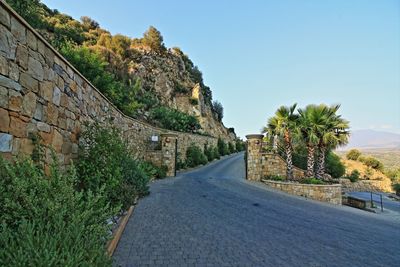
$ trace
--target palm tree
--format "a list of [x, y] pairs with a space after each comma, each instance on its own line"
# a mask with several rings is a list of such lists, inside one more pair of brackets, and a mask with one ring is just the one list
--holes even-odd
[[322, 179], [325, 173], [325, 160], [327, 151], [337, 148], [339, 146], [344, 145], [348, 143], [349, 133], [349, 122], [344, 119], [339, 115], [335, 114], [340, 107], [340, 105], [334, 105], [326, 108], [324, 118], [324, 126], [322, 130], [318, 133], [319, 139], [318, 145], [318, 149], [317, 174], [316, 173], [317, 178]]
[[271, 136], [275, 136], [276, 135], [283, 138], [285, 148], [287, 171], [286, 169], [287, 177], [289, 180], [293, 179], [293, 168], [292, 155], [293, 151], [292, 142], [292, 134], [296, 128], [296, 124], [298, 119], [298, 115], [294, 113], [296, 108], [297, 104], [295, 104], [289, 107], [282, 106], [275, 112], [275, 116], [270, 118], [268, 121], [267, 129]]
[[299, 115], [299, 119], [298, 124], [297, 131], [299, 135], [305, 143], [307, 148], [307, 168], [306, 177], [315, 177], [314, 166], [314, 161], [315, 147], [318, 145], [319, 139], [318, 133], [322, 131], [324, 128], [325, 117], [327, 113], [327, 106], [323, 105], [309, 105], [302, 109], [298, 109]]

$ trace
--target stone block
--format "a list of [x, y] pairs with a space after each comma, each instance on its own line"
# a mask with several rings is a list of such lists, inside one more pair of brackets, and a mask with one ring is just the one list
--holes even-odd
[[40, 96], [47, 101], [51, 101], [53, 96], [53, 93], [54, 83], [50, 81], [44, 81], [40, 83]]
[[19, 153], [17, 154], [31, 155], [34, 149], [34, 146], [32, 140], [28, 138], [21, 138], [19, 142]]
[[50, 125], [42, 122], [38, 122], [37, 124], [37, 128], [38, 130], [43, 132], [50, 133], [51, 129]]
[[25, 46], [19, 45], [18, 45], [16, 49], [16, 61], [20, 67], [21, 65], [21, 67], [26, 70], [28, 67], [28, 60], [29, 56], [28, 54], [28, 50]]
[[12, 62], [10, 62], [9, 67], [9, 78], [10, 78], [17, 82], [19, 79], [20, 74], [18, 65], [16, 63]]
[[40, 103], [36, 103], [36, 106], [35, 111], [33, 115], [33, 118], [40, 121], [45, 119], [43, 115], [44, 114], [43, 109], [43, 105]]
[[60, 153], [62, 149], [63, 142], [63, 138], [59, 131], [58, 130], [54, 130], [53, 138], [52, 142], [52, 146], [54, 149], [56, 153]]
[[9, 110], [15, 111], [18, 112], [21, 110], [22, 105], [22, 101], [23, 99], [21, 93], [14, 91], [10, 90], [9, 93], [9, 101], [8, 105]]
[[10, 119], [8, 111], [2, 108], [0, 108], [0, 132], [5, 132], [6, 134], [9, 130]]
[[9, 29], [10, 29], [11, 25], [10, 15], [9, 14], [4, 8], [0, 8], [0, 23], [2, 24]]
[[15, 58], [16, 44], [12, 35], [3, 25], [0, 25], [0, 32], [3, 34], [0, 34], [0, 54], [3, 54], [6, 58], [14, 60]]
[[40, 81], [43, 81], [44, 75], [44, 70], [42, 64], [36, 59], [32, 57], [29, 57], [28, 62], [28, 69], [29, 75], [30, 73], [32, 77]]
[[55, 87], [53, 93], [52, 101], [53, 103], [54, 104], [58, 106], [60, 105], [61, 97], [61, 92], [59, 88], [57, 87]]
[[36, 51], [37, 49], [37, 38], [32, 31], [28, 30], [27, 31], [27, 43], [29, 47], [30, 49], [31, 47], [31, 49]]
[[13, 136], [9, 134], [4, 133], [0, 133], [0, 152], [12, 152]]
[[13, 80], [4, 76], [5, 75], [0, 75], [0, 86], [12, 89], [18, 91], [22, 90], [21, 89], [21, 85]]
[[8, 104], [9, 100], [8, 93], [9, 90], [7, 88], [0, 86], [0, 106], [1, 108], [5, 108], [8, 109], [9, 103]]
[[22, 23], [17, 20], [16, 18], [12, 17], [11, 18], [11, 32], [13, 35], [20, 43], [25, 44], [26, 42], [26, 30]]
[[29, 117], [33, 117], [33, 115], [36, 109], [36, 107], [37, 101], [36, 103], [37, 98], [36, 94], [32, 92], [28, 92], [23, 98], [22, 107], [22, 114], [27, 116]]
[[6, 76], [8, 76], [9, 69], [7, 59], [1, 55], [0, 56], [0, 74]]
[[27, 137], [27, 133], [26, 129], [28, 124], [19, 118], [15, 117], [11, 117], [10, 124], [10, 128], [9, 130], [10, 134], [11, 134], [16, 137]]
[[47, 122], [52, 125], [57, 125], [58, 117], [59, 112], [58, 111], [57, 107], [54, 105], [49, 103], [47, 107], [44, 115], [47, 119]]
[[20, 83], [22, 87], [26, 88], [26, 91], [32, 91], [36, 93], [38, 92], [39, 88], [39, 82], [30, 75], [31, 74], [25, 73], [21, 73], [20, 78]]

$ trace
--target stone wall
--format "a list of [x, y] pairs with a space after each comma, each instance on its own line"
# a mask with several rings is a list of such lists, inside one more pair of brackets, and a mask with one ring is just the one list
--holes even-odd
[[290, 194], [304, 197], [316, 200], [333, 204], [342, 205], [342, 190], [340, 184], [328, 185], [318, 185], [304, 184], [285, 182], [265, 180], [261, 180], [268, 186], [277, 189]]
[[95, 121], [104, 122], [109, 121], [122, 130], [136, 156], [143, 159], [151, 159], [157, 162], [162, 161], [156, 152], [148, 152], [152, 136], [157, 136], [161, 140], [162, 134], [171, 133], [177, 135], [178, 152], [183, 159], [187, 148], [192, 142], [202, 148], [206, 144], [215, 146], [218, 140], [213, 137], [170, 131], [158, 128], [126, 116], [121, 112], [32, 28], [4, 2], [0, 0], [0, 154], [6, 158], [10, 158], [15, 155], [31, 153], [33, 148], [32, 143], [29, 137], [30, 133], [37, 133], [42, 137], [45, 144], [52, 146], [61, 162], [67, 165], [77, 157], [79, 133], [85, 122]]
[[[286, 177], [286, 161], [280, 155], [272, 153], [263, 153], [262, 156], [262, 162], [263, 160], [262, 169], [262, 175], [263, 177], [270, 176], [279, 176]], [[297, 167], [293, 166], [293, 174], [295, 179], [305, 178], [305, 171]]]

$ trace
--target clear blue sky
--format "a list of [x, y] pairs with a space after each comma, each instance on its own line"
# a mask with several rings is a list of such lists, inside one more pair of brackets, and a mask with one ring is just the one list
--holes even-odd
[[101, 0], [43, 0], [49, 7], [77, 18], [87, 15], [99, 22], [101, 26], [114, 34], [119, 33], [138, 38], [151, 24], [160, 30], [168, 47], [177, 46], [186, 52], [203, 73], [205, 83], [212, 88], [214, 99], [221, 101], [225, 109], [224, 124], [229, 127], [233, 126], [241, 137], [250, 133], [258, 133], [267, 120], [281, 104], [288, 105], [296, 102], [301, 106], [311, 103], [342, 104], [341, 114], [351, 122], [352, 129], [374, 129], [400, 133], [400, 0], [273, 0], [255, 0], [249, 1], [217, 0], [187, 1], [183, 0], [155, 1], [141, 0], [131, 1], [115, 0], [111, 1]]

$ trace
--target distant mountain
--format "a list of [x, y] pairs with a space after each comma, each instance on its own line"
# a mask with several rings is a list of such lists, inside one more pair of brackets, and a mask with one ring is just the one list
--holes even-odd
[[372, 130], [356, 130], [351, 132], [350, 140], [348, 145], [337, 150], [347, 150], [352, 148], [367, 149], [400, 149], [400, 134], [397, 134], [388, 132], [384, 132]]

